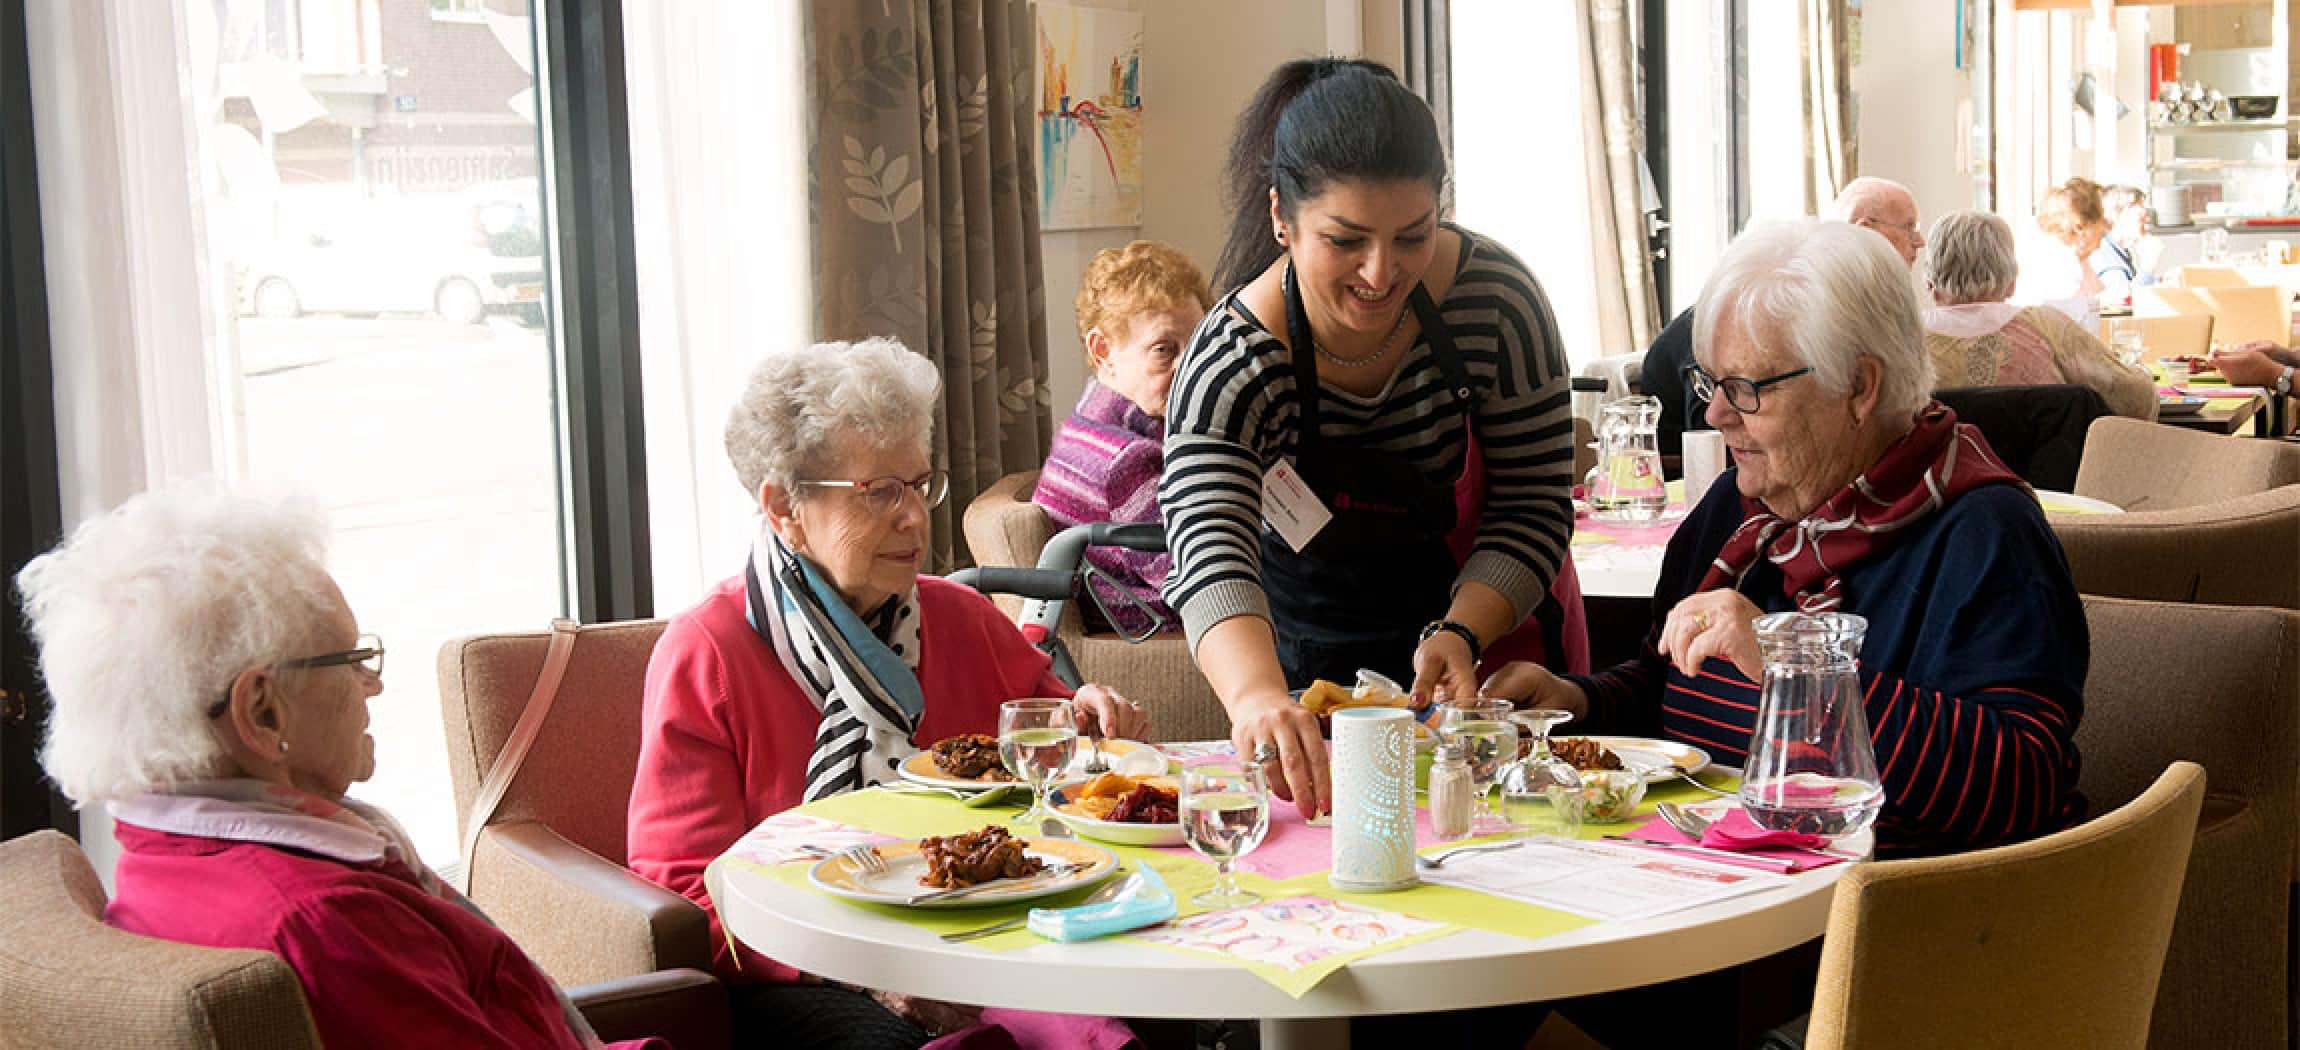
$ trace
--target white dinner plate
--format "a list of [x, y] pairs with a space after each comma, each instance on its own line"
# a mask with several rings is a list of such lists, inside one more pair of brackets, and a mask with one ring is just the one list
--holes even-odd
[[928, 909], [978, 907], [1041, 898], [1092, 884], [1110, 875], [1119, 866], [1115, 855], [1101, 846], [1070, 839], [1024, 837], [1026, 855], [1041, 858], [1049, 867], [1069, 863], [1086, 864], [1085, 868], [1062, 875], [1025, 878], [1006, 886], [916, 905], [908, 904], [911, 897], [936, 891], [918, 881], [928, 868], [917, 841], [880, 844], [877, 848], [889, 867], [884, 873], [868, 874], [853, 868], [837, 856], [826, 858], [809, 868], [809, 883], [826, 893], [856, 901]]
[[1621, 758], [1624, 767], [1638, 771], [1649, 783], [1674, 777], [1678, 774], [1668, 768], [1673, 765], [1680, 766], [1688, 772], [1697, 772], [1710, 764], [1711, 758], [1704, 750], [1678, 741], [1638, 737], [1568, 734], [1561, 734], [1561, 738], [1577, 736], [1595, 741]]
[[[1130, 740], [1107, 739], [1102, 742], [1102, 754], [1114, 771], [1135, 775], [1151, 775], [1167, 771], [1166, 757], [1151, 745]], [[931, 751], [922, 751], [906, 759], [896, 770], [901, 779], [921, 784], [964, 791], [979, 791], [1014, 780], [971, 780], [952, 777], [942, 773], [935, 765]], [[1091, 760], [1094, 750], [1089, 742], [1081, 738], [1076, 756], [1062, 774], [1054, 779], [1058, 782], [1081, 779], [1088, 776], [1083, 767]]]
[[1179, 846], [1185, 842], [1183, 829], [1179, 821], [1153, 824], [1102, 820], [1066, 811], [1059, 808], [1070, 801], [1069, 797], [1081, 785], [1069, 785], [1050, 794], [1049, 804], [1055, 807], [1055, 816], [1082, 837], [1124, 845], [1143, 846]]

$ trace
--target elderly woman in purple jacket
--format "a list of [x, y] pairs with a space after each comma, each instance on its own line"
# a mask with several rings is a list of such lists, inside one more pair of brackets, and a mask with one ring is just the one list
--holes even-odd
[[[1083, 276], [1075, 304], [1078, 324], [1093, 373], [1074, 411], [1057, 432], [1033, 497], [1059, 529], [1091, 522], [1157, 522], [1166, 397], [1179, 356], [1212, 303], [1206, 277], [1185, 255], [1166, 244], [1138, 239], [1122, 248], [1099, 251]], [[1087, 552], [1089, 565], [1100, 575], [1092, 584], [1100, 605], [1117, 621], [1110, 626], [1131, 634], [1180, 625], [1158, 593], [1171, 567], [1170, 555], [1101, 547]]]

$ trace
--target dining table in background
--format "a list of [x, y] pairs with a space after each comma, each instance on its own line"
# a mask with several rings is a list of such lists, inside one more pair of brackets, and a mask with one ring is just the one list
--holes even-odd
[[[729, 863], [733, 850], [709, 871], [709, 889], [730, 936], [804, 972], [903, 994], [984, 1006], [1140, 1018], [1252, 1018], [1258, 1021], [1265, 1050], [1348, 1047], [1352, 1017], [1454, 1010], [1559, 999], [1656, 984], [1752, 962], [1810, 941], [1823, 933], [1842, 862], [1779, 877], [1780, 885], [1645, 918], [1590, 922], [1540, 937], [1521, 936], [1468, 925], [1352, 961], [1298, 993], [1256, 976], [1238, 963], [1120, 936], [1065, 944], [1028, 938], [1022, 946], [947, 942], [915, 913], [838, 899], [804, 883], [801, 864]], [[985, 822], [983, 811], [915, 799], [907, 804], [909, 832], [954, 833]], [[1465, 891], [1458, 887], [1426, 887], [1387, 894], [1318, 894], [1356, 907], [1389, 908], [1410, 917], [1409, 894]], [[1685, 785], [1659, 781], [1639, 812], [1641, 821], [1660, 800], [1702, 798]], [[830, 800], [799, 810], [852, 816], [880, 803]], [[1863, 857], [1874, 847], [1867, 831], [1837, 841], [1839, 848]]]

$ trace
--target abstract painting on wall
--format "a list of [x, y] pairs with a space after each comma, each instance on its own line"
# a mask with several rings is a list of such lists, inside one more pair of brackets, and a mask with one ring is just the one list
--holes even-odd
[[1141, 224], [1142, 164], [1140, 69], [1143, 19], [1137, 14], [1042, 3], [1038, 5], [1038, 59], [1040, 218], [1043, 230], [1137, 225]]

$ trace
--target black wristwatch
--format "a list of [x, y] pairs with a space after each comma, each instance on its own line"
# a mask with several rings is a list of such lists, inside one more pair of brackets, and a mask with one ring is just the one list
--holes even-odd
[[1473, 665], [1482, 657], [1482, 646], [1475, 632], [1467, 626], [1455, 621], [1441, 619], [1432, 622], [1422, 628], [1417, 639], [1417, 645], [1421, 642], [1425, 642], [1434, 635], [1443, 632], [1455, 634], [1466, 642], [1470, 649]]

